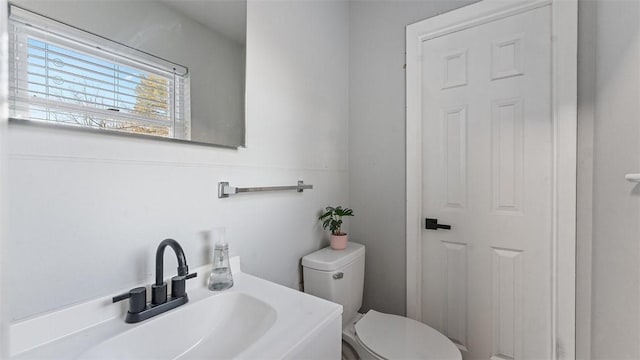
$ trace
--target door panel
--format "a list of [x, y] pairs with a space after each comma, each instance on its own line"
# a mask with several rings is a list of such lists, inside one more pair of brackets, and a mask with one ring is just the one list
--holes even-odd
[[458, 345], [466, 359], [546, 359], [551, 357], [552, 281], [552, 185], [551, 48], [551, 6], [543, 6], [422, 42], [422, 71], [423, 217], [437, 218], [439, 223], [452, 225], [452, 230], [423, 230], [423, 321], [442, 332]]

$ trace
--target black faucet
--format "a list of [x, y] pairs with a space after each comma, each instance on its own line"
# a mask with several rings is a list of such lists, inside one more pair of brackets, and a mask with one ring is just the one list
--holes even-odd
[[[114, 303], [129, 298], [130, 300], [130, 307], [125, 320], [128, 323], [136, 323], [172, 309], [184, 304], [188, 302], [188, 297], [186, 293], [186, 280], [196, 277], [197, 273], [189, 274], [186, 258], [183, 250], [179, 243], [173, 239], [165, 239], [159, 245], [156, 252], [156, 282], [151, 286], [152, 292], [152, 299], [150, 304], [146, 304], [146, 288], [142, 287], [134, 288], [127, 293], [116, 296], [112, 299]], [[174, 251], [178, 261], [177, 276], [172, 277], [172, 290], [171, 297], [167, 300], [167, 283], [163, 281], [163, 270], [164, 250], [169, 245]]]

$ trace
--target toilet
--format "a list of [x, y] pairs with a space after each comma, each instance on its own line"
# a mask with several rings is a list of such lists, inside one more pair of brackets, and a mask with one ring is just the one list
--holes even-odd
[[345, 250], [335, 250], [327, 247], [303, 257], [302, 261], [305, 292], [343, 305], [342, 319], [343, 339], [348, 345], [347, 349], [343, 349], [343, 359], [352, 348], [360, 359], [387, 359], [391, 360], [410, 359], [445, 360], [461, 360], [462, 356], [455, 344], [442, 334], [425, 324], [405, 317], [370, 310], [364, 314], [357, 313], [362, 304], [364, 277], [365, 247], [357, 243], [349, 242]]

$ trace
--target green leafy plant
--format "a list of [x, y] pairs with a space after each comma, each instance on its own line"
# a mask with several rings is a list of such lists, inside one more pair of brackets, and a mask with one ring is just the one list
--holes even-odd
[[325, 211], [319, 218], [320, 221], [322, 221], [323, 227], [325, 229], [329, 228], [333, 235], [346, 235], [340, 230], [343, 223], [342, 218], [346, 216], [354, 216], [353, 210], [349, 208], [343, 208], [340, 206], [335, 207], [326, 207]]

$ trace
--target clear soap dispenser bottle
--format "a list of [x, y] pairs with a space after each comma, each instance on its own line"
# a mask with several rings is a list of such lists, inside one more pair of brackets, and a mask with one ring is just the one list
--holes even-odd
[[214, 291], [218, 291], [227, 289], [233, 286], [233, 280], [229, 262], [228, 245], [226, 242], [217, 242], [215, 246], [213, 258], [213, 268], [208, 280], [208, 289]]

